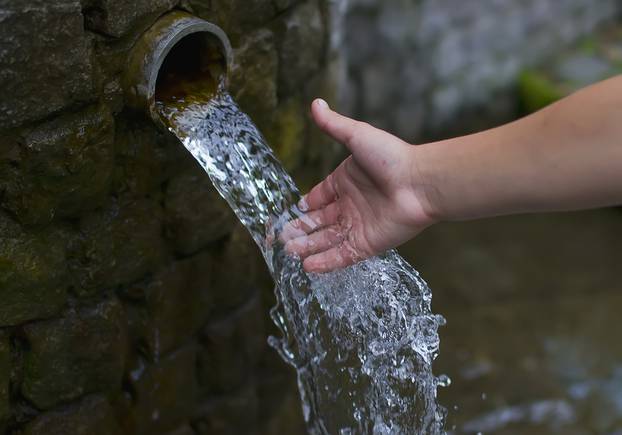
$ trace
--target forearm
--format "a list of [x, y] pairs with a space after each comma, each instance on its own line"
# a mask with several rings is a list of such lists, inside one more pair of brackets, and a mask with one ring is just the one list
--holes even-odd
[[425, 184], [425, 191], [436, 215], [442, 220], [459, 220], [508, 214], [580, 209], [622, 204], [622, 76], [585, 89], [535, 114], [505, 126], [468, 136], [414, 147], [413, 156], [418, 173], [417, 179]]

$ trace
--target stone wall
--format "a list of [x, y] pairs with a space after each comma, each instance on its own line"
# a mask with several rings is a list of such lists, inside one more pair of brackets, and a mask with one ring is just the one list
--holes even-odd
[[428, 132], [448, 127], [453, 130], [477, 128], [481, 119], [500, 119], [513, 115], [514, 105], [512, 90], [521, 69], [542, 61], [600, 25], [617, 17], [622, 9], [620, 2], [616, 0], [351, 0], [346, 20], [344, 52], [349, 64], [348, 92], [350, 110], [354, 115], [413, 140]]
[[231, 89], [245, 110], [250, 113], [292, 170], [326, 168], [325, 154], [305, 145], [315, 138], [308, 122], [307, 103], [314, 93], [331, 94], [331, 81], [325, 72], [332, 68], [329, 7], [321, 0], [59, 0], [0, 0], [0, 293], [0, 433], [37, 435], [108, 434], [190, 434], [297, 433], [303, 429], [294, 375], [266, 345], [266, 336], [274, 330], [266, 314], [273, 301], [271, 284], [257, 250], [195, 162], [172, 137], [157, 130], [146, 118], [126, 110], [120, 80], [132, 44], [161, 14], [178, 7], [223, 26], [236, 49]]

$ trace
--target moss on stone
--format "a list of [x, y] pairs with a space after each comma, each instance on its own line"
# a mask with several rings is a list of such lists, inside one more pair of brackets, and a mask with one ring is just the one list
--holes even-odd
[[534, 112], [547, 106], [562, 98], [564, 94], [547, 76], [535, 71], [524, 71], [519, 78], [519, 95], [521, 104], [524, 110], [528, 112]]
[[23, 395], [40, 409], [50, 409], [59, 403], [73, 400], [85, 394], [97, 392], [113, 392], [120, 389], [125, 362], [127, 344], [126, 317], [124, 308], [115, 298], [95, 306], [79, 310], [70, 309], [62, 319], [38, 322], [25, 326], [24, 331], [29, 347], [24, 356], [24, 371], [21, 389]]
[[282, 104], [276, 112], [274, 118], [274, 126], [269, 136], [269, 140], [279, 158], [288, 169], [294, 169], [299, 165], [303, 151], [303, 146], [305, 138], [306, 124], [306, 118], [302, 108], [301, 102], [296, 98], [292, 98]]
[[234, 63], [230, 76], [230, 90], [236, 101], [240, 106], [252, 119], [262, 132], [266, 133], [270, 131], [274, 112], [278, 106], [277, 93], [278, 55], [275, 44], [275, 39], [273, 33], [265, 28], [245, 36], [241, 45], [235, 49]]
[[43, 232], [31, 233], [24, 232], [22, 228], [5, 215], [0, 214], [0, 327], [53, 316], [61, 310], [66, 300], [66, 286], [65, 247], [67, 243], [67, 234], [63, 231], [51, 228]]
[[128, 197], [118, 199], [112, 199], [103, 209], [85, 216], [80, 220], [80, 236], [72, 246], [69, 252], [70, 262], [69, 267], [75, 282], [75, 288], [78, 294], [86, 296], [94, 294], [101, 290], [141, 279], [148, 273], [158, 269], [162, 264], [166, 254], [165, 245], [162, 236], [162, 209], [156, 201], [149, 199], [135, 199]]
[[105, 196], [109, 188], [114, 161], [113, 144], [114, 131], [112, 116], [104, 106], [93, 106], [79, 113], [57, 117], [51, 121], [25, 132], [20, 140], [22, 144], [17, 155], [7, 159], [0, 159], [0, 176], [4, 182], [4, 197], [1, 204], [9, 210], [22, 222], [28, 224], [46, 224], [58, 217], [72, 217], [97, 206]]

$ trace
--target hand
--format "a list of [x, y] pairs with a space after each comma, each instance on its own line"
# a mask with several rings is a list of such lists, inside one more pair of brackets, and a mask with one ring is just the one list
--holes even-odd
[[323, 100], [316, 100], [312, 106], [313, 119], [322, 130], [347, 147], [352, 154], [331, 174], [308, 193], [298, 204], [305, 215], [287, 224], [280, 235], [288, 252], [301, 256], [305, 271], [322, 273], [348, 266], [397, 246], [413, 237], [436, 221], [415, 161], [416, 147], [408, 144], [400, 139], [367, 124], [355, 121], [332, 111]]

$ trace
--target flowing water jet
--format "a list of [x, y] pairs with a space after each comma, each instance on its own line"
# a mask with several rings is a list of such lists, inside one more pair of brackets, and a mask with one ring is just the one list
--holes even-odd
[[380, 434], [443, 433], [445, 410], [437, 404], [437, 389], [445, 380], [432, 375], [432, 364], [439, 350], [438, 328], [445, 320], [431, 312], [431, 291], [415, 270], [393, 250], [344, 270], [322, 275], [309, 275], [303, 271], [299, 260], [285, 253], [277, 235], [286, 223], [303, 215], [297, 205], [300, 198], [299, 190], [248, 116], [241, 112], [226, 90], [226, 73], [231, 61], [231, 48], [225, 34], [215, 26], [180, 12], [163, 18], [136, 44], [125, 81], [129, 102], [176, 136], [205, 170], [217, 189], [249, 231], [260, 249], [276, 284], [275, 292], [277, 304], [270, 314], [283, 334], [268, 341], [296, 371], [305, 419], [312, 434], [343, 434], [376, 433]]

